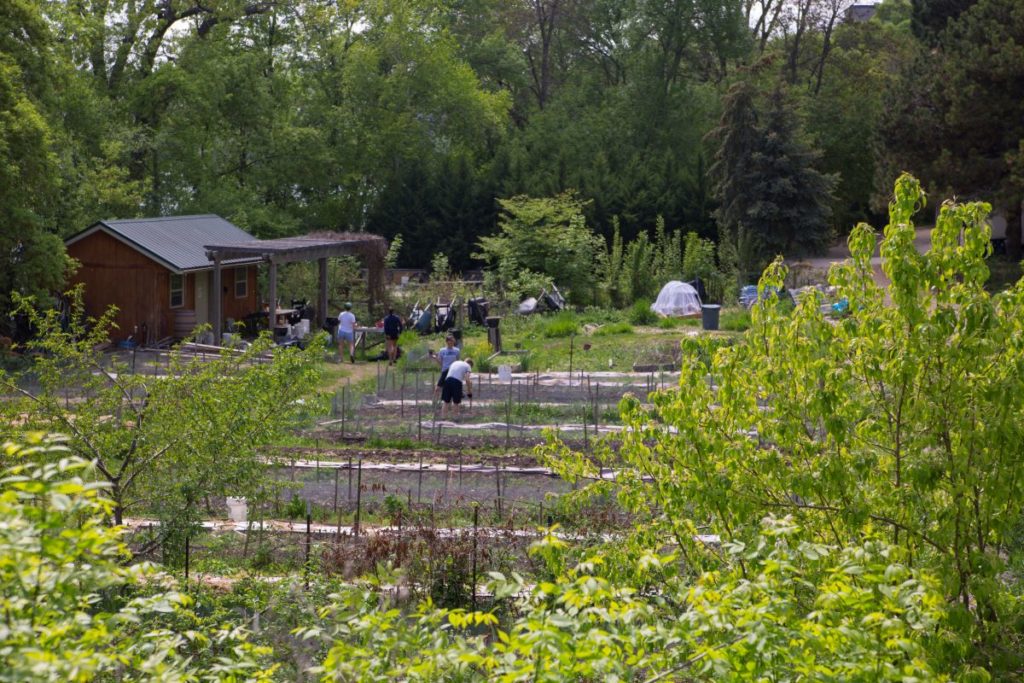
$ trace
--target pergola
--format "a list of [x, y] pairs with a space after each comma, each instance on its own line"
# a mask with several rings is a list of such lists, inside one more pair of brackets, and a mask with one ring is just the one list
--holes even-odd
[[299, 237], [295, 237], [204, 245], [208, 259], [214, 263], [213, 278], [213, 288], [214, 329], [219, 337], [223, 325], [222, 294], [222, 263], [230, 259], [261, 257], [268, 265], [268, 300], [271, 307], [269, 322], [272, 328], [277, 298], [277, 265], [286, 263], [317, 260], [319, 268], [319, 286], [317, 312], [317, 325], [322, 327], [326, 320], [328, 303], [327, 258], [349, 255], [356, 255], [362, 257], [366, 266], [371, 309], [382, 295], [384, 258], [387, 251], [387, 242], [382, 236], [366, 233], [318, 233]]

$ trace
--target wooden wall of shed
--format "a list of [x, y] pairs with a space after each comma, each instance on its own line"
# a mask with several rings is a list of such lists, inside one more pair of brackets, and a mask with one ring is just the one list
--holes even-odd
[[258, 299], [257, 266], [253, 265], [244, 267], [248, 275], [247, 295], [241, 298], [235, 297], [235, 280], [237, 269], [233, 267], [225, 267], [222, 272], [222, 289], [223, 319], [226, 329], [228, 317], [240, 322], [248, 315], [258, 311]]
[[[211, 270], [185, 274], [183, 306], [170, 308], [170, 271], [140, 252], [103, 232], [97, 232], [68, 246], [68, 253], [80, 262], [80, 267], [71, 279], [71, 284], [85, 284], [84, 302], [88, 316], [98, 317], [113, 304], [119, 309], [115, 321], [118, 328], [110, 333], [113, 341], [125, 340], [139, 325], [141, 342], [141, 328], [144, 323], [148, 329], [148, 342], [175, 335], [175, 313], [195, 309], [196, 278], [208, 279], [212, 285]], [[258, 310], [257, 265], [245, 266], [248, 273], [247, 297], [235, 297], [235, 267], [225, 267], [222, 273], [222, 319], [242, 320], [245, 316]]]
[[[170, 307], [169, 271], [161, 265], [134, 249], [100, 231], [82, 239], [68, 247], [68, 254], [80, 262], [80, 267], [71, 279], [72, 284], [85, 284], [84, 301], [87, 314], [98, 318], [112, 304], [119, 309], [115, 319], [118, 328], [111, 333], [112, 340], [120, 340], [132, 335], [135, 326], [147, 325], [150, 339], [157, 339], [172, 335], [173, 311]], [[193, 284], [186, 277], [185, 306], [194, 300]]]

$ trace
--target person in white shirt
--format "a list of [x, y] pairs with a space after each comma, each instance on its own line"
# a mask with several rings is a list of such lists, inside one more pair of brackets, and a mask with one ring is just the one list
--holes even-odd
[[467, 397], [472, 398], [472, 386], [470, 378], [472, 366], [472, 360], [467, 358], [465, 361], [459, 360], [452, 362], [448, 369], [447, 375], [442, 390], [442, 419], [448, 418], [449, 407], [452, 406], [453, 416], [458, 416], [464, 392]]
[[338, 331], [339, 359], [343, 360], [343, 354], [344, 342], [348, 343], [350, 362], [354, 363], [355, 334], [356, 320], [355, 315], [351, 312], [352, 304], [347, 301], [344, 305], [344, 309], [339, 316]]

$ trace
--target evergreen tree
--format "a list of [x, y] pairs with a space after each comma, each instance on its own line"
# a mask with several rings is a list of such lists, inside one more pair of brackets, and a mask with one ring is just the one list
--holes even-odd
[[797, 257], [822, 251], [831, 240], [831, 193], [835, 186], [836, 177], [820, 173], [813, 167], [820, 155], [802, 140], [798, 119], [778, 89], [770, 98], [763, 125], [755, 98], [756, 92], [751, 84], [741, 82], [733, 86], [724, 100], [725, 107], [718, 127], [711, 134], [711, 140], [719, 142], [715, 160], [710, 170], [720, 204], [717, 214], [720, 242], [734, 242], [721, 252], [729, 255], [724, 267], [743, 277], [758, 270], [775, 254]]
[[749, 174], [751, 194], [747, 197], [747, 218], [745, 222], [757, 235], [769, 256], [781, 253], [789, 258], [824, 252], [833, 236], [830, 220], [836, 177], [819, 172], [815, 167], [821, 155], [801, 140], [798, 119], [781, 91], [776, 90], [771, 97], [758, 150], [752, 156]]

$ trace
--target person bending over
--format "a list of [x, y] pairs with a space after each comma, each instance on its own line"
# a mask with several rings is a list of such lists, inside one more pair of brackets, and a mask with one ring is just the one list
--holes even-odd
[[472, 386], [470, 377], [472, 366], [472, 359], [454, 361], [449, 367], [442, 389], [442, 418], [446, 420], [450, 409], [455, 417], [459, 415], [463, 395], [472, 398]]

